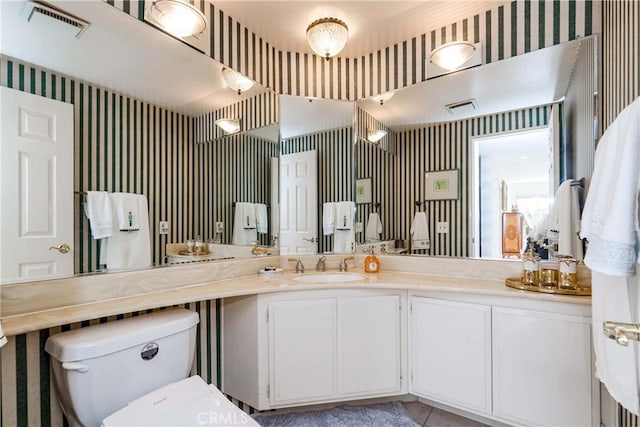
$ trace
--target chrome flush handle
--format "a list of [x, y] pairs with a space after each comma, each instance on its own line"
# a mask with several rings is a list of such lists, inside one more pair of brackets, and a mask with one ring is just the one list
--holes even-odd
[[58, 246], [53, 246], [48, 249], [51, 250], [58, 250], [60, 253], [65, 254], [69, 252], [70, 251], [70, 247], [68, 244], [64, 243]]

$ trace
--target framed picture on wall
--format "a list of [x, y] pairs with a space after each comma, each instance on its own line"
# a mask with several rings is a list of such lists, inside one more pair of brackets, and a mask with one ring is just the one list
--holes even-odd
[[372, 203], [372, 178], [363, 178], [361, 179], [356, 179], [356, 203]]
[[425, 194], [426, 200], [457, 200], [459, 197], [459, 169], [452, 169], [454, 170], [434, 171], [426, 172], [425, 177], [425, 183], [426, 189]]

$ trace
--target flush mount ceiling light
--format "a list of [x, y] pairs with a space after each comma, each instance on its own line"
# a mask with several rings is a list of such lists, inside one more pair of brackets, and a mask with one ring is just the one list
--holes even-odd
[[385, 130], [376, 130], [368, 129], [367, 132], [367, 139], [369, 142], [376, 143], [378, 142], [388, 134]]
[[238, 95], [250, 89], [254, 85], [254, 81], [235, 71], [229, 68], [222, 68], [222, 75], [223, 79], [228, 87], [236, 91], [237, 91]]
[[381, 107], [383, 104], [389, 100], [394, 96], [394, 92], [389, 92], [381, 94], [372, 97], [371, 99], [378, 103], [379, 103]]
[[458, 68], [470, 59], [473, 55], [476, 49], [476, 47], [472, 43], [464, 41], [455, 41], [440, 46], [432, 51], [430, 55], [430, 61], [436, 65], [447, 70], [453, 70]]
[[345, 46], [348, 36], [348, 27], [344, 22], [338, 19], [329, 17], [319, 19], [311, 23], [307, 28], [306, 34], [308, 43], [315, 53], [328, 59], [338, 54]]
[[215, 121], [216, 125], [223, 129], [223, 131], [229, 134], [237, 133], [240, 129], [240, 119], [233, 119], [223, 118]]
[[201, 34], [206, 28], [207, 23], [206, 18], [199, 10], [190, 4], [180, 0], [154, 0], [150, 8], [151, 16], [156, 20], [157, 24], [169, 33], [178, 38], [184, 38]]

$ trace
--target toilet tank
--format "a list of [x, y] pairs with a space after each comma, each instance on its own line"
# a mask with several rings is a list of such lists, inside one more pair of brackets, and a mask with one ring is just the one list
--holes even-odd
[[64, 332], [51, 336], [45, 344], [45, 349], [51, 356], [51, 364], [56, 389], [63, 411], [71, 423], [92, 427], [100, 426], [104, 418], [127, 405], [131, 401], [160, 387], [186, 378], [190, 372], [195, 350], [196, 326], [199, 320], [198, 313], [183, 309], [175, 309], [138, 316]]

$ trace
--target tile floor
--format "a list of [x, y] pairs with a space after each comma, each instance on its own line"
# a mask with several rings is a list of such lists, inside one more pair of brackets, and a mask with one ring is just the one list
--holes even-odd
[[461, 416], [438, 409], [416, 401], [417, 402], [407, 402], [403, 404], [407, 412], [412, 419], [421, 426], [426, 427], [481, 427], [486, 425], [473, 420], [468, 419]]

